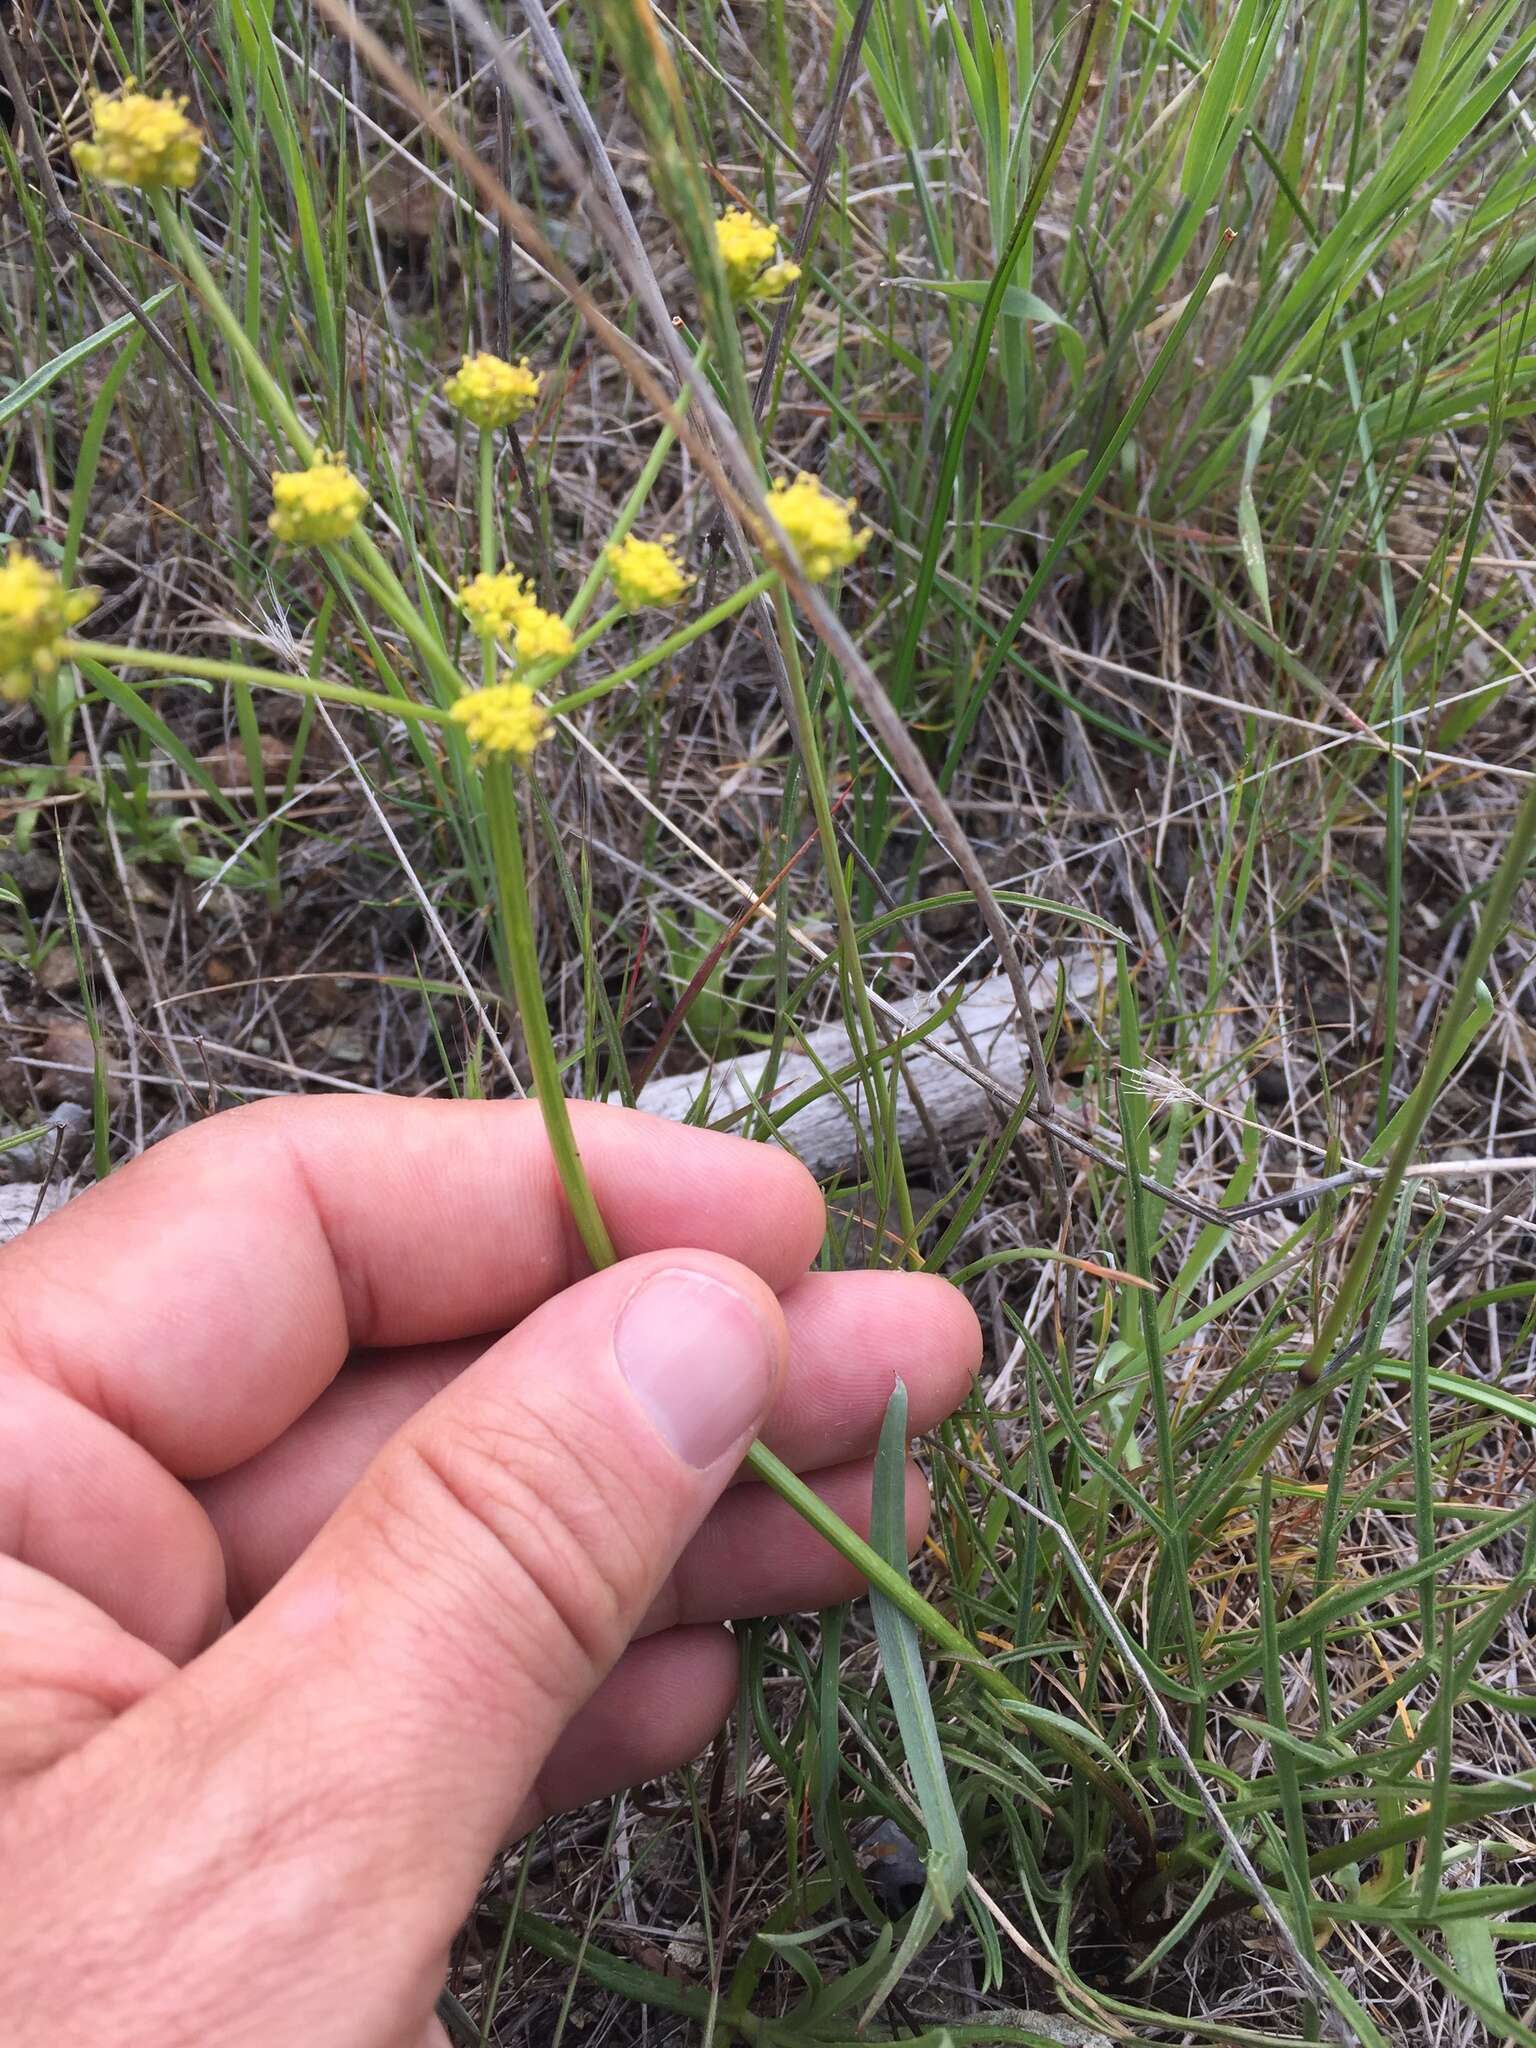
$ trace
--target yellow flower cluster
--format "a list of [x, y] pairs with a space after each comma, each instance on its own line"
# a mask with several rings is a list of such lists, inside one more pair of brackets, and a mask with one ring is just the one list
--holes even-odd
[[155, 97], [132, 90], [131, 79], [120, 93], [95, 95], [91, 105], [93, 141], [75, 144], [71, 154], [82, 173], [106, 183], [146, 190], [190, 187], [197, 177], [203, 143], [203, 133], [185, 117], [185, 101], [168, 96]]
[[34, 684], [55, 674], [60, 662], [59, 642], [94, 608], [99, 593], [91, 589], [68, 590], [58, 575], [32, 556], [14, 547], [0, 566], [0, 699], [18, 701], [27, 696]]
[[461, 368], [444, 383], [444, 395], [459, 412], [481, 429], [501, 428], [523, 417], [535, 405], [542, 385], [542, 375], [533, 371], [526, 357], [512, 364], [488, 352], [464, 357]]
[[671, 607], [682, 601], [696, 579], [683, 566], [672, 535], [664, 535], [658, 543], [629, 536], [606, 549], [606, 564], [615, 595], [626, 611], [633, 612], [649, 607]]
[[535, 601], [522, 576], [514, 572], [482, 573], [460, 585], [459, 603], [477, 633], [504, 641], [511, 640], [524, 613]]
[[567, 657], [574, 647], [573, 635], [563, 619], [531, 602], [518, 621], [515, 644], [515, 652], [518, 663], [525, 667], [547, 659]]
[[827, 492], [815, 476], [801, 471], [792, 482], [782, 478], [774, 480], [768, 499], [769, 509], [792, 544], [804, 572], [811, 582], [819, 582], [857, 558], [872, 537], [870, 528], [855, 530], [856, 503]]
[[369, 500], [368, 492], [343, 463], [323, 455], [307, 469], [293, 472], [275, 472], [272, 477], [274, 504], [267, 526], [278, 539], [290, 545], [330, 545], [345, 539], [353, 530]]
[[536, 701], [533, 690], [527, 683], [513, 682], [465, 692], [453, 705], [449, 715], [465, 732], [472, 746], [483, 753], [508, 753], [527, 759], [547, 733], [548, 716]]
[[716, 220], [717, 247], [734, 303], [769, 300], [782, 296], [799, 278], [800, 266], [790, 261], [776, 262], [780, 238], [777, 227], [759, 221], [744, 208], [730, 208]]
[[545, 658], [568, 656], [574, 644], [572, 633], [562, 619], [540, 607], [522, 575], [505, 571], [494, 574], [481, 573], [461, 585], [458, 599], [476, 633], [505, 642], [514, 642], [517, 661], [525, 667]]

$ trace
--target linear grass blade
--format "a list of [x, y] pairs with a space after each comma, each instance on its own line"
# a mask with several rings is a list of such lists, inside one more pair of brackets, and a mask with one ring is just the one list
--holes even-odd
[[[45, 395], [57, 381], [79, 367], [116, 341], [141, 332], [133, 315], [125, 314], [79, 340], [0, 394], [0, 429]], [[175, 292], [176, 286], [165, 286], [144, 301], [144, 312], [153, 313]]]
[[[908, 1768], [928, 1842], [925, 1888], [902, 1943], [864, 2008], [861, 2024], [867, 2024], [942, 1921], [950, 1917], [969, 1870], [965, 1837], [953, 1799], [916, 1629], [900, 1609], [878, 1591], [871, 1591], [871, 1606], [882, 1662]], [[906, 1573], [906, 1520], [907, 1394], [899, 1379], [888, 1403], [875, 1460], [870, 1541], [894, 1568]]]

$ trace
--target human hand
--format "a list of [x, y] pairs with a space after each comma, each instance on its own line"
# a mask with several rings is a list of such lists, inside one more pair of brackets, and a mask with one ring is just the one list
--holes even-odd
[[[737, 1464], [758, 1432], [852, 1524], [867, 1527], [870, 1452], [898, 1370], [920, 1431], [958, 1403], [980, 1358], [975, 1316], [946, 1282], [912, 1274], [809, 1274], [823, 1228], [816, 1186], [786, 1154], [621, 1111], [573, 1105], [578, 1143], [622, 1262], [591, 1275], [563, 1204], [533, 1106], [312, 1098], [229, 1112], [169, 1140], [0, 1253], [0, 2035], [10, 2048], [45, 2042], [416, 2048], [441, 2038], [431, 2014], [450, 1943], [500, 1842], [553, 1812], [660, 1773], [698, 1752], [732, 1705], [737, 1661], [723, 1619], [823, 1606], [858, 1590], [845, 1563]], [[927, 1494], [914, 1469], [908, 1493], [910, 1542], [926, 1526]]]

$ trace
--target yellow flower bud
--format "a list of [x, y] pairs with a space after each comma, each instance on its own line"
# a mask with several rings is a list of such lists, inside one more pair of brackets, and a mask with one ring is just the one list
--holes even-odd
[[459, 412], [481, 429], [494, 429], [508, 425], [525, 415], [537, 403], [543, 376], [533, 371], [525, 356], [515, 364], [484, 352], [464, 358], [460, 370], [446, 380], [443, 394]]
[[459, 602], [476, 633], [514, 644], [516, 661], [524, 667], [548, 658], [567, 656], [573, 649], [574, 637], [562, 618], [541, 608], [522, 575], [504, 570], [495, 574], [481, 573], [460, 585]]
[[506, 571], [495, 574], [481, 573], [460, 585], [459, 603], [477, 634], [510, 642], [529, 607], [536, 608], [536, 601], [521, 574]]
[[658, 543], [629, 536], [606, 550], [606, 567], [618, 601], [629, 613], [648, 607], [669, 607], [682, 602], [696, 579], [684, 568], [671, 535], [664, 535]]
[[776, 226], [760, 222], [742, 207], [727, 210], [715, 221], [717, 245], [732, 300], [737, 304], [779, 298], [796, 282], [800, 274], [799, 264], [775, 261], [781, 236]]
[[343, 463], [322, 455], [309, 469], [292, 472], [276, 472], [272, 477], [274, 504], [267, 526], [278, 539], [290, 545], [328, 545], [342, 541], [352, 532], [369, 501], [368, 492]]
[[105, 183], [147, 190], [190, 187], [197, 177], [203, 145], [203, 133], [185, 117], [185, 101], [168, 96], [154, 97], [133, 90], [131, 79], [120, 93], [95, 95], [91, 104], [93, 141], [74, 144], [72, 155], [81, 172]]
[[36, 682], [50, 678], [60, 666], [60, 643], [95, 606], [99, 594], [93, 589], [68, 590], [59, 575], [28, 553], [13, 547], [0, 568], [0, 699], [19, 701], [28, 695]]
[[793, 545], [802, 568], [811, 582], [819, 582], [857, 558], [872, 536], [869, 529], [854, 530], [855, 503], [827, 492], [815, 476], [801, 471], [792, 482], [781, 478], [774, 481], [768, 499], [769, 509]]
[[515, 651], [518, 663], [525, 667], [550, 658], [563, 658], [571, 653], [575, 641], [570, 629], [560, 617], [530, 602], [519, 619], [516, 628]]
[[548, 732], [548, 716], [537, 703], [531, 686], [513, 681], [467, 692], [453, 704], [449, 716], [464, 729], [471, 744], [479, 752], [496, 754], [507, 753], [527, 759]]

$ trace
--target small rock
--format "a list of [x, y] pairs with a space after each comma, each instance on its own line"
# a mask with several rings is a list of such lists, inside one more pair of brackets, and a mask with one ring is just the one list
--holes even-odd
[[68, 1189], [57, 1183], [34, 1183], [22, 1182], [0, 1187], [0, 1244], [7, 1243], [28, 1228], [35, 1218], [39, 1220], [61, 1206], [68, 1197]]
[[18, 853], [8, 847], [0, 851], [0, 871], [30, 907], [36, 908], [49, 900], [59, 885], [59, 865], [56, 855], [45, 846], [33, 844], [25, 853]]
[[[66, 1102], [88, 1105], [92, 1099], [95, 1051], [89, 1030], [82, 1018], [60, 1017], [51, 1022], [39, 1052], [39, 1059], [52, 1064], [32, 1070], [36, 1075], [36, 1090], [39, 1101], [49, 1106]], [[115, 1100], [119, 1091], [116, 1083], [109, 1080], [107, 1085], [108, 1099]]]
[[0, 1182], [35, 1182], [49, 1179], [56, 1171], [71, 1172], [81, 1163], [90, 1146], [92, 1127], [91, 1109], [73, 1101], [59, 1103], [46, 1118], [44, 1135], [0, 1153]]
[[382, 159], [369, 175], [369, 190], [377, 232], [384, 238], [430, 245], [442, 232], [448, 201], [443, 189], [394, 157]]
[[544, 224], [549, 244], [571, 269], [579, 274], [588, 270], [594, 260], [595, 244], [593, 233], [583, 220], [570, 213], [550, 215]]
[[926, 1884], [926, 1865], [918, 1848], [895, 1822], [885, 1818], [872, 1826], [858, 1845], [859, 1860], [874, 1893], [888, 1912], [900, 1914], [910, 1910], [921, 1896]]
[[[219, 787], [229, 789], [243, 788], [250, 783], [250, 765], [244, 744], [231, 741], [199, 756], [199, 764]], [[274, 780], [281, 782], [291, 757], [291, 750], [282, 740], [264, 732], [260, 738], [260, 755], [264, 779], [269, 787]]]
[[78, 985], [78, 971], [73, 952], [68, 944], [56, 944], [44, 957], [35, 970], [35, 978], [40, 988], [51, 994], [58, 994], [76, 989]]
[[346, 1025], [337, 1025], [311, 1034], [302, 1042], [301, 1049], [310, 1064], [323, 1064], [333, 1067], [354, 1067], [366, 1065], [372, 1056], [372, 1047], [368, 1038], [357, 1028]]
[[1273, 1061], [1259, 1068], [1254, 1077], [1254, 1088], [1258, 1101], [1266, 1108], [1272, 1109], [1282, 1106], [1289, 1100], [1290, 1089], [1283, 1063]]
[[129, 865], [127, 872], [127, 891], [134, 902], [151, 910], [167, 910], [171, 900], [164, 890], [157, 884], [142, 865], [135, 863]]
[[691, 1976], [701, 1975], [707, 1966], [707, 1953], [701, 1926], [696, 1922], [689, 1922], [677, 1932], [667, 1946], [666, 1955], [668, 1963]]

